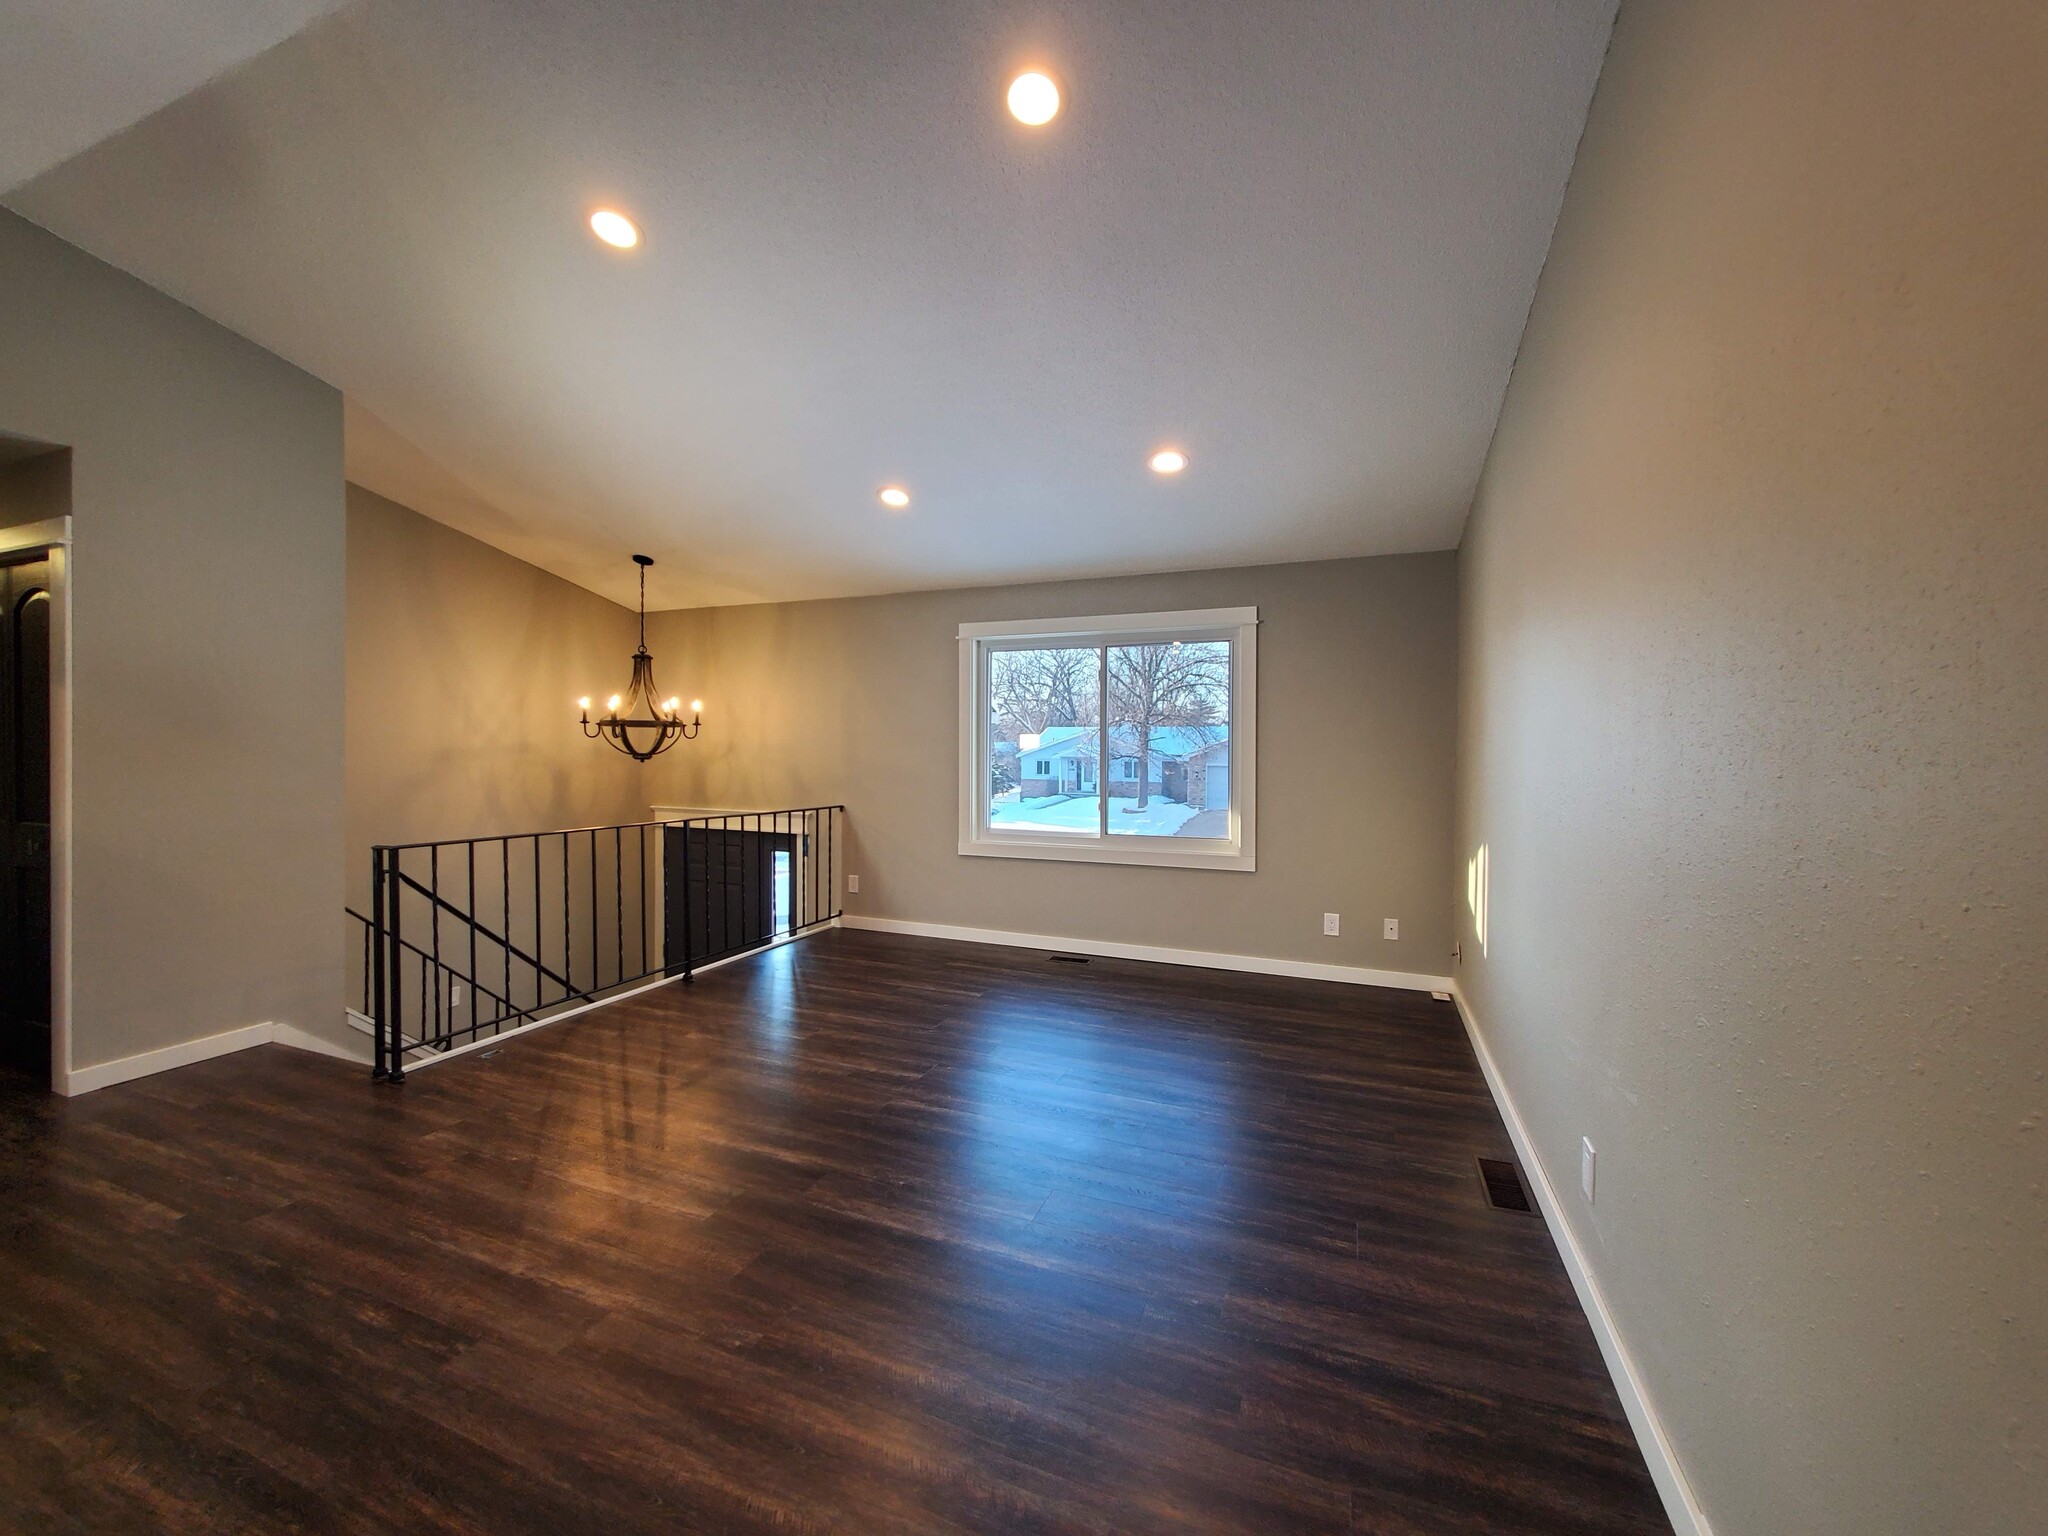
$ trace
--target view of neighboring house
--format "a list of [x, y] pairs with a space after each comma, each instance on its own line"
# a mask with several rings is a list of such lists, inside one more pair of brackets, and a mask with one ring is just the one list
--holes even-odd
[[1096, 792], [1099, 757], [1099, 727], [1065, 725], [1048, 727], [1043, 733], [1024, 733], [1016, 744], [1018, 780], [1016, 798], [1026, 800], [1068, 795], [1091, 794]]
[[[1142, 756], [1143, 790], [1140, 794], [1141, 764], [1136, 727], [1118, 725], [1111, 727], [1107, 795], [1113, 799], [1163, 799], [1198, 809], [1226, 809], [1228, 805], [1228, 726], [1156, 727], [1150, 732], [1150, 751]], [[1023, 735], [1017, 744], [1019, 799], [1028, 800], [1064, 795], [1094, 795], [1101, 751], [1099, 727], [1065, 725]]]
[[1195, 820], [1204, 811], [1227, 815], [1230, 802], [1229, 727], [1222, 725], [1154, 727], [1149, 734], [1149, 751], [1140, 753], [1137, 727], [1117, 724], [1109, 732], [1106, 784], [1098, 785], [1103, 773], [1101, 732], [1097, 726], [1057, 725], [1036, 733], [1023, 733], [1016, 742], [998, 741], [991, 745], [992, 791], [989, 821], [996, 826], [1094, 830], [1099, 798], [1125, 803], [1110, 830], [1201, 836], [1219, 835], [1212, 818]]
[[[1184, 802], [1196, 808], [1227, 811], [1230, 802], [1230, 745], [1226, 736], [1194, 746], [1180, 763]], [[1169, 799], [1173, 797], [1174, 779], [1170, 770], [1164, 780]]]

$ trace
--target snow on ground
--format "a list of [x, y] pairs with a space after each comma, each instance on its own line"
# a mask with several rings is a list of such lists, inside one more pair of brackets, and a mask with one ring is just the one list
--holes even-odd
[[[995, 829], [1095, 833], [1098, 823], [1098, 801], [1092, 796], [1034, 798], [1019, 800], [1013, 790], [997, 796], [990, 810], [990, 824]], [[1191, 806], [1154, 797], [1141, 812], [1132, 811], [1134, 801], [1111, 799], [1108, 824], [1113, 834], [1174, 835], [1199, 812]]]

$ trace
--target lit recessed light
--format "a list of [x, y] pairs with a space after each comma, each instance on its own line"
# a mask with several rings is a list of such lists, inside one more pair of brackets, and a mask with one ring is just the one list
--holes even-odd
[[1059, 89], [1053, 80], [1045, 74], [1033, 71], [1020, 75], [1010, 85], [1007, 95], [1008, 110], [1020, 121], [1031, 126], [1040, 126], [1050, 121], [1060, 110], [1061, 101]]
[[879, 499], [883, 505], [894, 510], [902, 510], [910, 505], [910, 494], [901, 486], [892, 485], [883, 488], [879, 493]]
[[1162, 475], [1174, 475], [1183, 471], [1189, 463], [1187, 454], [1177, 449], [1160, 449], [1149, 458], [1149, 466], [1156, 473]]
[[592, 214], [589, 221], [591, 229], [603, 242], [620, 249], [631, 249], [639, 243], [640, 235], [638, 228], [630, 219], [615, 210], [601, 209]]

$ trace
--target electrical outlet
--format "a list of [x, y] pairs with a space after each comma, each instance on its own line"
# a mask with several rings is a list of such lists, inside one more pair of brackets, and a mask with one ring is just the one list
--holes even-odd
[[1383, 923], [1383, 938], [1389, 940], [1399, 940], [1399, 920], [1395, 918], [1384, 918]]
[[1582, 1138], [1581, 1178], [1584, 1195], [1589, 1205], [1595, 1201], [1597, 1152], [1589, 1139]]
[[466, 989], [464, 983], [458, 980], [451, 980], [450, 989], [450, 1008], [460, 1008], [463, 1003]]
[[849, 893], [858, 893], [860, 888], [860, 877], [856, 875], [847, 875], [846, 880], [846, 888]]
[[1327, 936], [1338, 936], [1340, 929], [1339, 913], [1330, 912], [1323, 915], [1323, 933]]

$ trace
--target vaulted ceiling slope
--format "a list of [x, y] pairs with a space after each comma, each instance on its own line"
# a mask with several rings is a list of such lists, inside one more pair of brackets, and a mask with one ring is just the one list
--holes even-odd
[[[1125, 0], [1007, 6], [951, 0], [785, 4], [648, 0], [360, 0], [16, 191], [7, 205], [341, 387], [349, 398], [351, 476], [585, 586], [630, 600], [633, 549], [655, 554], [654, 606], [715, 604], [1445, 548], [1458, 541], [1613, 19], [1613, 0]], [[1004, 112], [1006, 81], [1036, 64], [1064, 86], [1061, 115], [1033, 131]], [[646, 241], [624, 255], [593, 241], [584, 220], [600, 204], [630, 212]], [[1165, 442], [1187, 448], [1192, 466], [1171, 481], [1148, 473], [1146, 456]], [[906, 513], [877, 506], [878, 486], [910, 488]]]
[[295, 33], [342, 0], [177, 0], [176, 4], [136, 4], [134, 0], [0, 0], [0, 194], [13, 188], [138, 121]]

